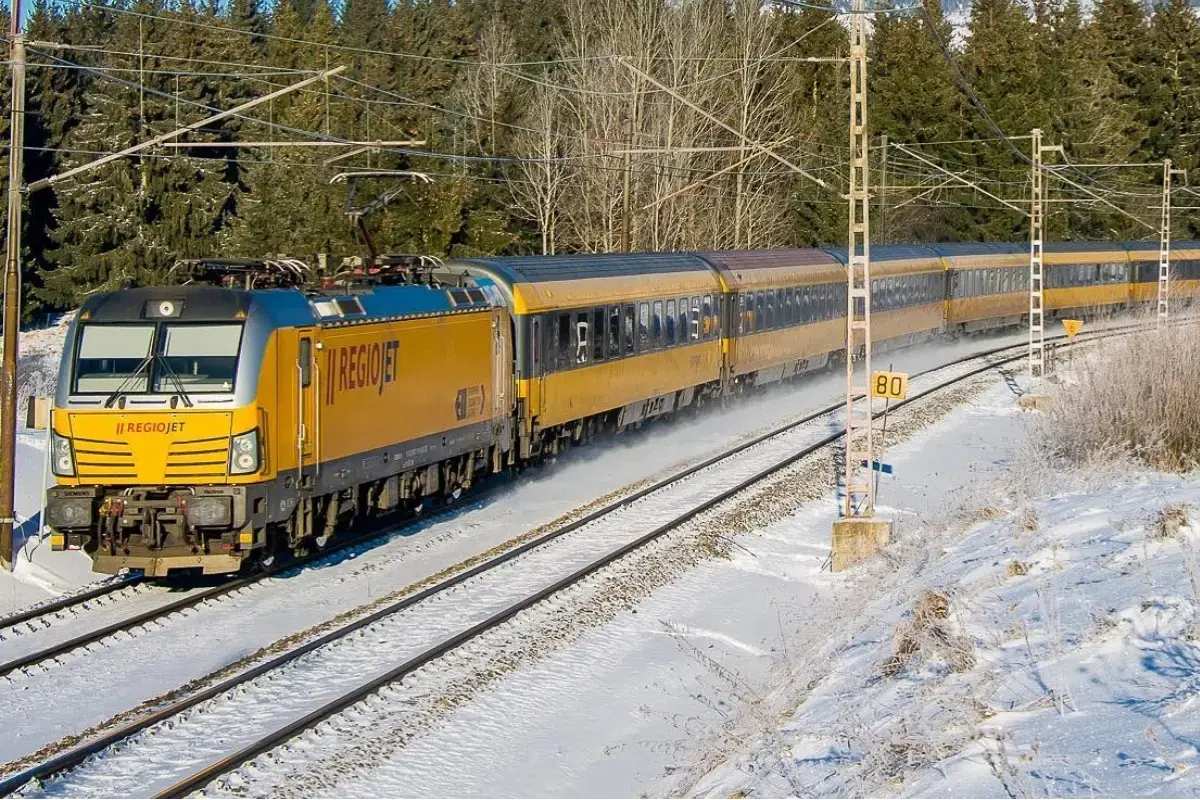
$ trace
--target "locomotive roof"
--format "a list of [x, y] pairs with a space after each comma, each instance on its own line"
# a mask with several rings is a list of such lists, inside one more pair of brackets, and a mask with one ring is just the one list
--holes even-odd
[[93, 296], [87, 299], [80, 310], [80, 319], [89, 322], [121, 322], [156, 318], [147, 310], [160, 301], [178, 302], [178, 314], [169, 318], [183, 322], [213, 322], [245, 319], [253, 313], [266, 315], [276, 327], [306, 325], [336, 325], [456, 312], [501, 305], [502, 300], [491, 281], [483, 278], [468, 286], [393, 285], [342, 293], [309, 294], [294, 288], [248, 290], [199, 285], [132, 288]]
[[133, 288], [90, 296], [81, 306], [80, 315], [83, 319], [96, 322], [108, 322], [127, 321], [143, 318], [148, 303], [183, 300], [178, 317], [182, 321], [217, 321], [244, 318], [249, 311], [251, 303], [250, 293], [209, 286], [164, 286]]

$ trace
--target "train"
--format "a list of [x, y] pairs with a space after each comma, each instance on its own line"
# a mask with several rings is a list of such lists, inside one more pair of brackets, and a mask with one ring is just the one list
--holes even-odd
[[[261, 569], [281, 552], [314, 552], [366, 519], [394, 513], [419, 514], [429, 503], [453, 501], [483, 477], [552, 459], [568, 447], [826, 367], [844, 355], [847, 253], [837, 248], [693, 253], [592, 254], [435, 260], [402, 256], [352, 259], [333, 273], [295, 260], [212, 260], [191, 262], [173, 285], [127, 289], [88, 297], [68, 330], [52, 415], [50, 442], [54, 483], [45, 502], [51, 549], [84, 549], [99, 573], [140, 570], [148, 577]], [[872, 253], [872, 326], [876, 346], [888, 348], [947, 332], [972, 332], [1018, 324], [1028, 315], [1029, 248], [1002, 244], [933, 244], [875, 247]], [[1046, 244], [1045, 308], [1049, 315], [1099, 314], [1151, 303], [1158, 297], [1159, 245], [1102, 242]], [[1173, 242], [1171, 300], [1186, 303], [1200, 291], [1200, 241]]]

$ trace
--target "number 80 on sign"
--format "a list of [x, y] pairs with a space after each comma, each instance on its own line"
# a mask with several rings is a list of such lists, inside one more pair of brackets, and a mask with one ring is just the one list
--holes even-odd
[[870, 387], [871, 397], [898, 400], [903, 400], [907, 397], [908, 373], [880, 371], [872, 373]]

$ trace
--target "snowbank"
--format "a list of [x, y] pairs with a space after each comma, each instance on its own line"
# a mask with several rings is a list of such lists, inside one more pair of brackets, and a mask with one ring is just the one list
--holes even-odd
[[26, 429], [24, 425], [27, 399], [31, 396], [53, 395], [67, 327], [73, 314], [67, 314], [48, 327], [24, 331], [20, 334], [18, 401], [18, 436], [16, 456], [16, 513], [21, 523], [15, 532], [14, 548], [17, 552], [17, 564], [13, 574], [0, 573], [0, 617], [18, 609], [63, 593], [100, 577], [91, 572], [89, 560], [80, 553], [52, 553], [38, 541], [44, 490], [53, 480], [46, 471], [45, 452], [45, 432]]
[[[862, 571], [825, 611], [823, 630], [800, 655], [781, 665], [758, 691], [764, 702], [728, 724], [718, 748], [697, 760], [701, 774], [670, 788], [684, 794], [710, 796], [850, 796], [875, 795], [973, 797], [1193, 795], [1199, 790], [1200, 717], [1193, 708], [1200, 691], [1200, 481], [1125, 467], [1101, 475], [1043, 470], [1017, 476], [1000, 487], [1001, 499], [907, 537], [881, 561]], [[1032, 501], [1020, 498], [1049, 489], [1054, 494]]]

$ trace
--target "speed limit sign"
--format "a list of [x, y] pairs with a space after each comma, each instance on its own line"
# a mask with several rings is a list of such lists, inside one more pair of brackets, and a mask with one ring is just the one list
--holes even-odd
[[908, 373], [880, 371], [872, 373], [871, 380], [871, 396], [875, 398], [881, 398], [899, 400], [905, 399], [907, 395]]

